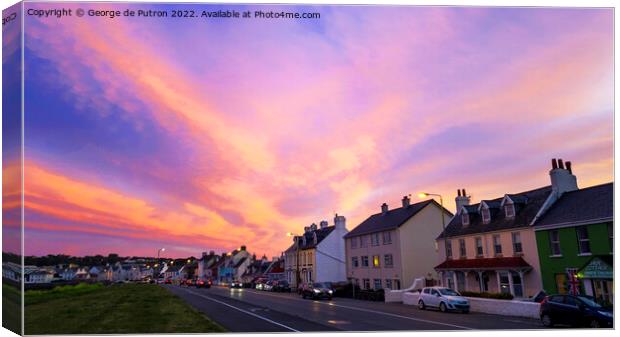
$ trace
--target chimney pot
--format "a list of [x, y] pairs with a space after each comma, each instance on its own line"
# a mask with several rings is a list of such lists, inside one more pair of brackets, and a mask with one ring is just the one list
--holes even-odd
[[459, 189], [457, 189], [457, 194], [460, 198], [461, 194], [461, 190]]
[[388, 205], [385, 203], [384, 202], [381, 206], [382, 215], [383, 214], [385, 215], [388, 211]]
[[462, 196], [466, 197], [467, 196], [466, 191], [465, 189], [462, 189]]
[[402, 204], [403, 208], [409, 207], [410, 205], [410, 200], [408, 196], [404, 196], [402, 200]]
[[320, 228], [322, 229], [327, 227], [328, 226], [328, 222], [324, 220], [320, 222]]
[[558, 166], [560, 169], [564, 169], [564, 164], [562, 159], [558, 159]]
[[569, 172], [570, 173], [572, 174], [572, 163], [570, 161], [566, 161], [565, 164], [566, 168]]
[[553, 158], [552, 161], [552, 169], [557, 169], [558, 167], [556, 158]]

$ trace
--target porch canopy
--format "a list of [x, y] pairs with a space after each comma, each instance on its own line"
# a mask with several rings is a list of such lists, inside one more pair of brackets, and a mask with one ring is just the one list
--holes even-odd
[[[460, 272], [464, 273], [466, 283], [467, 275], [471, 272], [476, 274], [479, 283], [480, 291], [485, 291], [485, 287], [483, 284], [483, 274], [486, 272], [495, 272], [498, 284], [498, 291], [500, 287], [500, 272], [506, 272], [510, 285], [510, 292], [514, 294], [512, 278], [511, 272], [518, 273], [521, 284], [524, 290], [524, 274], [532, 269], [532, 266], [527, 263], [522, 257], [497, 257], [495, 258], [456, 259], [447, 260], [436, 266], [435, 270], [442, 274], [442, 280], [444, 272]], [[455, 285], [457, 282], [455, 273], [450, 274], [453, 274]], [[465, 290], [469, 287], [465, 284]]]

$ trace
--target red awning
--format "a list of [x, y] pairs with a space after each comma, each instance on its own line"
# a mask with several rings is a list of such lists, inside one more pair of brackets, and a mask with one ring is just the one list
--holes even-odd
[[489, 258], [467, 259], [463, 259], [447, 260], [434, 268], [437, 270], [446, 270], [461, 269], [465, 270], [498, 269], [529, 269], [532, 267], [521, 257], [503, 257], [499, 258]]

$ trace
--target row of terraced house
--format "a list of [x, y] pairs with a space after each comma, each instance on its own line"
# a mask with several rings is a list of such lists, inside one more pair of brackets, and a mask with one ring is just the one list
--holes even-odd
[[336, 215], [333, 227], [325, 221], [305, 227], [303, 234], [293, 235], [293, 243], [284, 253], [284, 276], [294, 288], [298, 283], [347, 281], [366, 289], [400, 289], [410, 287], [416, 279], [423, 278], [434, 284], [440, 284], [460, 291], [502, 293], [512, 294], [516, 298], [531, 298], [543, 289], [547, 293], [579, 293], [593, 296], [602, 301], [613, 303], [613, 182], [579, 189], [571, 163], [553, 158], [549, 174], [550, 184], [522, 192], [509, 192], [473, 204], [465, 189], [458, 189], [455, 199], [456, 209], [454, 215], [433, 199], [412, 203], [409, 196], [403, 197], [400, 207], [392, 209], [386, 204], [381, 205], [380, 212], [373, 214], [350, 231], [346, 229], [344, 216]]

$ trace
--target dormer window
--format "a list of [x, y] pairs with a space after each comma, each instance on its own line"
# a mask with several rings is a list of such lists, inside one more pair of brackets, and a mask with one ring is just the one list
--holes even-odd
[[491, 219], [490, 215], [490, 211], [489, 208], [485, 207], [482, 207], [481, 211], [482, 219], [484, 224], [488, 224], [489, 223]]
[[508, 203], [504, 205], [505, 215], [508, 218], [513, 218], [515, 215], [515, 211], [514, 204], [510, 203]]
[[469, 224], [469, 214], [465, 212], [464, 211], [461, 215], [462, 223], [463, 226], [468, 226]]

